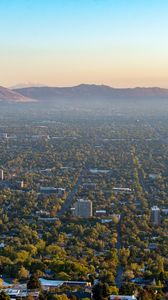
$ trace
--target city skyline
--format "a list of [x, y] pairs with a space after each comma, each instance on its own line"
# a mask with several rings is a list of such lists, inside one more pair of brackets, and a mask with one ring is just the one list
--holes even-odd
[[43, 0], [39, 1], [25, 0], [6, 1], [2, 0], [0, 4], [0, 25], [1, 35], [0, 64], [1, 70], [0, 85], [8, 87], [28, 82], [53, 86], [73, 86], [83, 83], [103, 84], [116, 87], [156, 86], [168, 88], [168, 42], [166, 38], [168, 23], [167, 16], [168, 4], [166, 0], [159, 1], [154, 0], [142, 1], [125, 0], [116, 1], [88, 0], [84, 1], [70, 0], [55, 1], [51, 0]]

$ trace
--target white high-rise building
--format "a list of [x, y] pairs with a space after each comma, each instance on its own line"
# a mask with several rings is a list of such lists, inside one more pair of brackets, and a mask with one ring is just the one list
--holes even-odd
[[1, 168], [0, 171], [0, 180], [4, 180], [4, 172]]
[[154, 225], [159, 225], [160, 223], [160, 208], [157, 206], [153, 206], [151, 209], [151, 220]]
[[74, 206], [75, 210], [74, 211], [74, 215], [78, 217], [84, 218], [88, 218], [92, 217], [92, 201], [90, 200], [78, 199]]

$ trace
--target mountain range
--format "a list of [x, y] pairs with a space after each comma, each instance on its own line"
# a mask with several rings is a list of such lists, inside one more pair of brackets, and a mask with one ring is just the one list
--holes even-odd
[[144, 87], [128, 88], [114, 88], [109, 86], [103, 85], [96, 85], [82, 84], [77, 86], [71, 87], [47, 87], [49, 86], [28, 87], [13, 89], [8, 89], [0, 86], [0, 101], [3, 102], [15, 103], [19, 102], [22, 103], [35, 101], [40, 102], [49, 102], [58, 101], [62, 99], [70, 100], [77, 99], [87, 99], [91, 100], [97, 99], [101, 100], [106, 99], [110, 100], [125, 99], [138, 99], [136, 98], [142, 99], [161, 98], [168, 99], [168, 89], [165, 89], [156, 87], [142, 88]]

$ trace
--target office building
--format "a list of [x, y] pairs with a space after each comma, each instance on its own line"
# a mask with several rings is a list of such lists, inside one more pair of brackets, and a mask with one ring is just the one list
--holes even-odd
[[160, 210], [157, 206], [153, 206], [151, 209], [151, 222], [155, 225], [159, 225], [160, 223]]
[[74, 214], [75, 216], [83, 218], [88, 218], [92, 217], [92, 201], [90, 200], [78, 199], [76, 203], [75, 204], [74, 209], [75, 207]]
[[4, 172], [1, 168], [0, 171], [0, 180], [2, 180], [3, 182], [4, 178]]

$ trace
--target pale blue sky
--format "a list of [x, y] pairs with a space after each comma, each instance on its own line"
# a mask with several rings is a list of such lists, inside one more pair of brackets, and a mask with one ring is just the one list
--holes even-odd
[[0, 54], [0, 84], [8, 86], [23, 82], [29, 82], [44, 83], [50, 85], [73, 85], [81, 83], [102, 83], [114, 86], [163, 86], [168, 87], [168, 40], [167, 36], [168, 24], [168, 0], [162, 0], [42, 0], [0, 0], [0, 35], [1, 39]]

